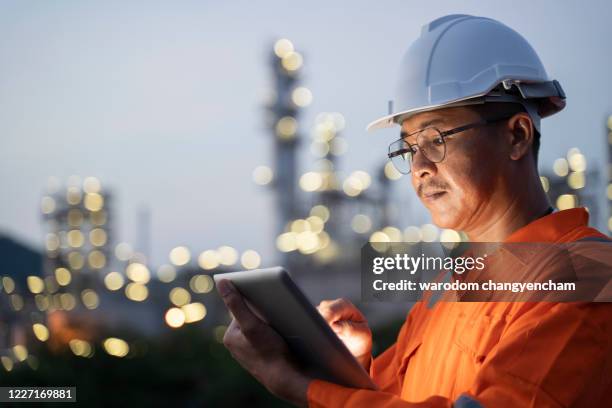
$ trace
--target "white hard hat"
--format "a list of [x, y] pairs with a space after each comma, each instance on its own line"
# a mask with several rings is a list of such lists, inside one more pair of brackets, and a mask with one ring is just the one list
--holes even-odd
[[396, 99], [389, 102], [389, 114], [369, 124], [367, 130], [389, 127], [400, 123], [411, 115], [439, 108], [493, 102], [515, 102], [522, 103], [532, 118], [535, 127], [539, 131], [539, 119], [553, 114], [565, 108], [565, 95], [557, 80], [550, 80], [540, 59], [528, 42], [518, 33], [505, 25], [493, 19], [466, 15], [449, 15], [437, 19], [424, 26], [419, 37], [409, 48], [402, 61]]

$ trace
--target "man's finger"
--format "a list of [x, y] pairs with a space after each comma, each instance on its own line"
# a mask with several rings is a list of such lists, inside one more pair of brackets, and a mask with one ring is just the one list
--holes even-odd
[[364, 319], [363, 315], [359, 311], [352, 303], [345, 299], [342, 298], [331, 301], [325, 301], [325, 303], [321, 302], [318, 308], [319, 311], [326, 321], [331, 322], [342, 320], [354, 320], [359, 321]]
[[242, 331], [247, 337], [255, 331], [263, 322], [253, 314], [244, 301], [242, 297], [233, 284], [229, 281], [224, 279], [217, 283], [217, 289], [223, 300], [226, 306], [230, 311], [239, 325]]

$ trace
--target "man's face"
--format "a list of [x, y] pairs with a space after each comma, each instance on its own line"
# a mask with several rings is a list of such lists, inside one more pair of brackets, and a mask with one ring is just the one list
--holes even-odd
[[[413, 156], [411, 176], [413, 186], [418, 196], [431, 213], [434, 223], [440, 227], [467, 231], [491, 203], [491, 197], [501, 176], [501, 168], [504, 164], [501, 144], [492, 130], [496, 129], [492, 125], [479, 127], [455, 134], [445, 138], [446, 150], [445, 158], [442, 162], [434, 163], [429, 160], [419, 151]], [[474, 111], [464, 107], [458, 107], [417, 114], [405, 120], [402, 124], [402, 134], [410, 134], [427, 127], [434, 127], [443, 131], [480, 121], [481, 117]], [[409, 143], [416, 144], [416, 134], [406, 138]]]

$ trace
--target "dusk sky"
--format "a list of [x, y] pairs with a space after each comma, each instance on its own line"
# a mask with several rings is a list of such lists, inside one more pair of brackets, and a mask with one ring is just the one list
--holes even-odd
[[[507, 2], [485, 1], [429, 1], [341, 2], [201, 1], [161, 2], [83, 1], [0, 1], [0, 231], [35, 247], [44, 247], [39, 203], [51, 175], [65, 182], [71, 175], [98, 177], [114, 196], [116, 240], [137, 244], [137, 213], [144, 206], [151, 211], [152, 263], [166, 262], [169, 250], [178, 245], [186, 245], [195, 253], [222, 245], [259, 251], [268, 265], [274, 253], [274, 215], [270, 192], [252, 182], [252, 170], [260, 164], [271, 165], [271, 137], [265, 128], [262, 102], [270, 83], [269, 54], [276, 38], [288, 38], [304, 56], [302, 84], [312, 91], [313, 101], [301, 117], [300, 126], [306, 139], [317, 113], [330, 111], [344, 114], [349, 148], [340, 161], [344, 172], [362, 169], [371, 172], [385, 160], [387, 145], [397, 137], [398, 128], [366, 134], [365, 125], [386, 112], [387, 100], [392, 99], [399, 59], [425, 23], [442, 15], [460, 13], [488, 16], [504, 22], [525, 36], [539, 54], [550, 76], [561, 81], [569, 100], [566, 110], [544, 121], [540, 166], [549, 170], [555, 158], [565, 155], [569, 147], [577, 147], [587, 156], [589, 168], [606, 165], [605, 119], [612, 113], [612, 92], [609, 73], [612, 68], [612, 4], [604, 1], [523, 1]], [[417, 202], [414, 216], [399, 227], [429, 220]], [[299, 158], [301, 171], [308, 171], [314, 159], [306, 153]], [[403, 178], [394, 186], [411, 194], [409, 178]]]

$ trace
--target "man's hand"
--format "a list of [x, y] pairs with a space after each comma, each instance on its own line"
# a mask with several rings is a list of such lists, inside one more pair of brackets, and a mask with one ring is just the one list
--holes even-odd
[[332, 329], [344, 343], [352, 354], [364, 367], [367, 371], [370, 367], [372, 343], [372, 333], [363, 314], [349, 301], [343, 298], [334, 300], [325, 300], [320, 303], [317, 308]]
[[225, 333], [223, 343], [237, 361], [273, 394], [298, 406], [307, 406], [307, 390], [310, 379], [298, 370], [291, 359], [289, 350], [285, 341], [267, 324], [254, 315], [232, 283], [226, 280], [222, 280], [217, 284], [217, 288], [226, 306], [233, 315], [233, 319]]

